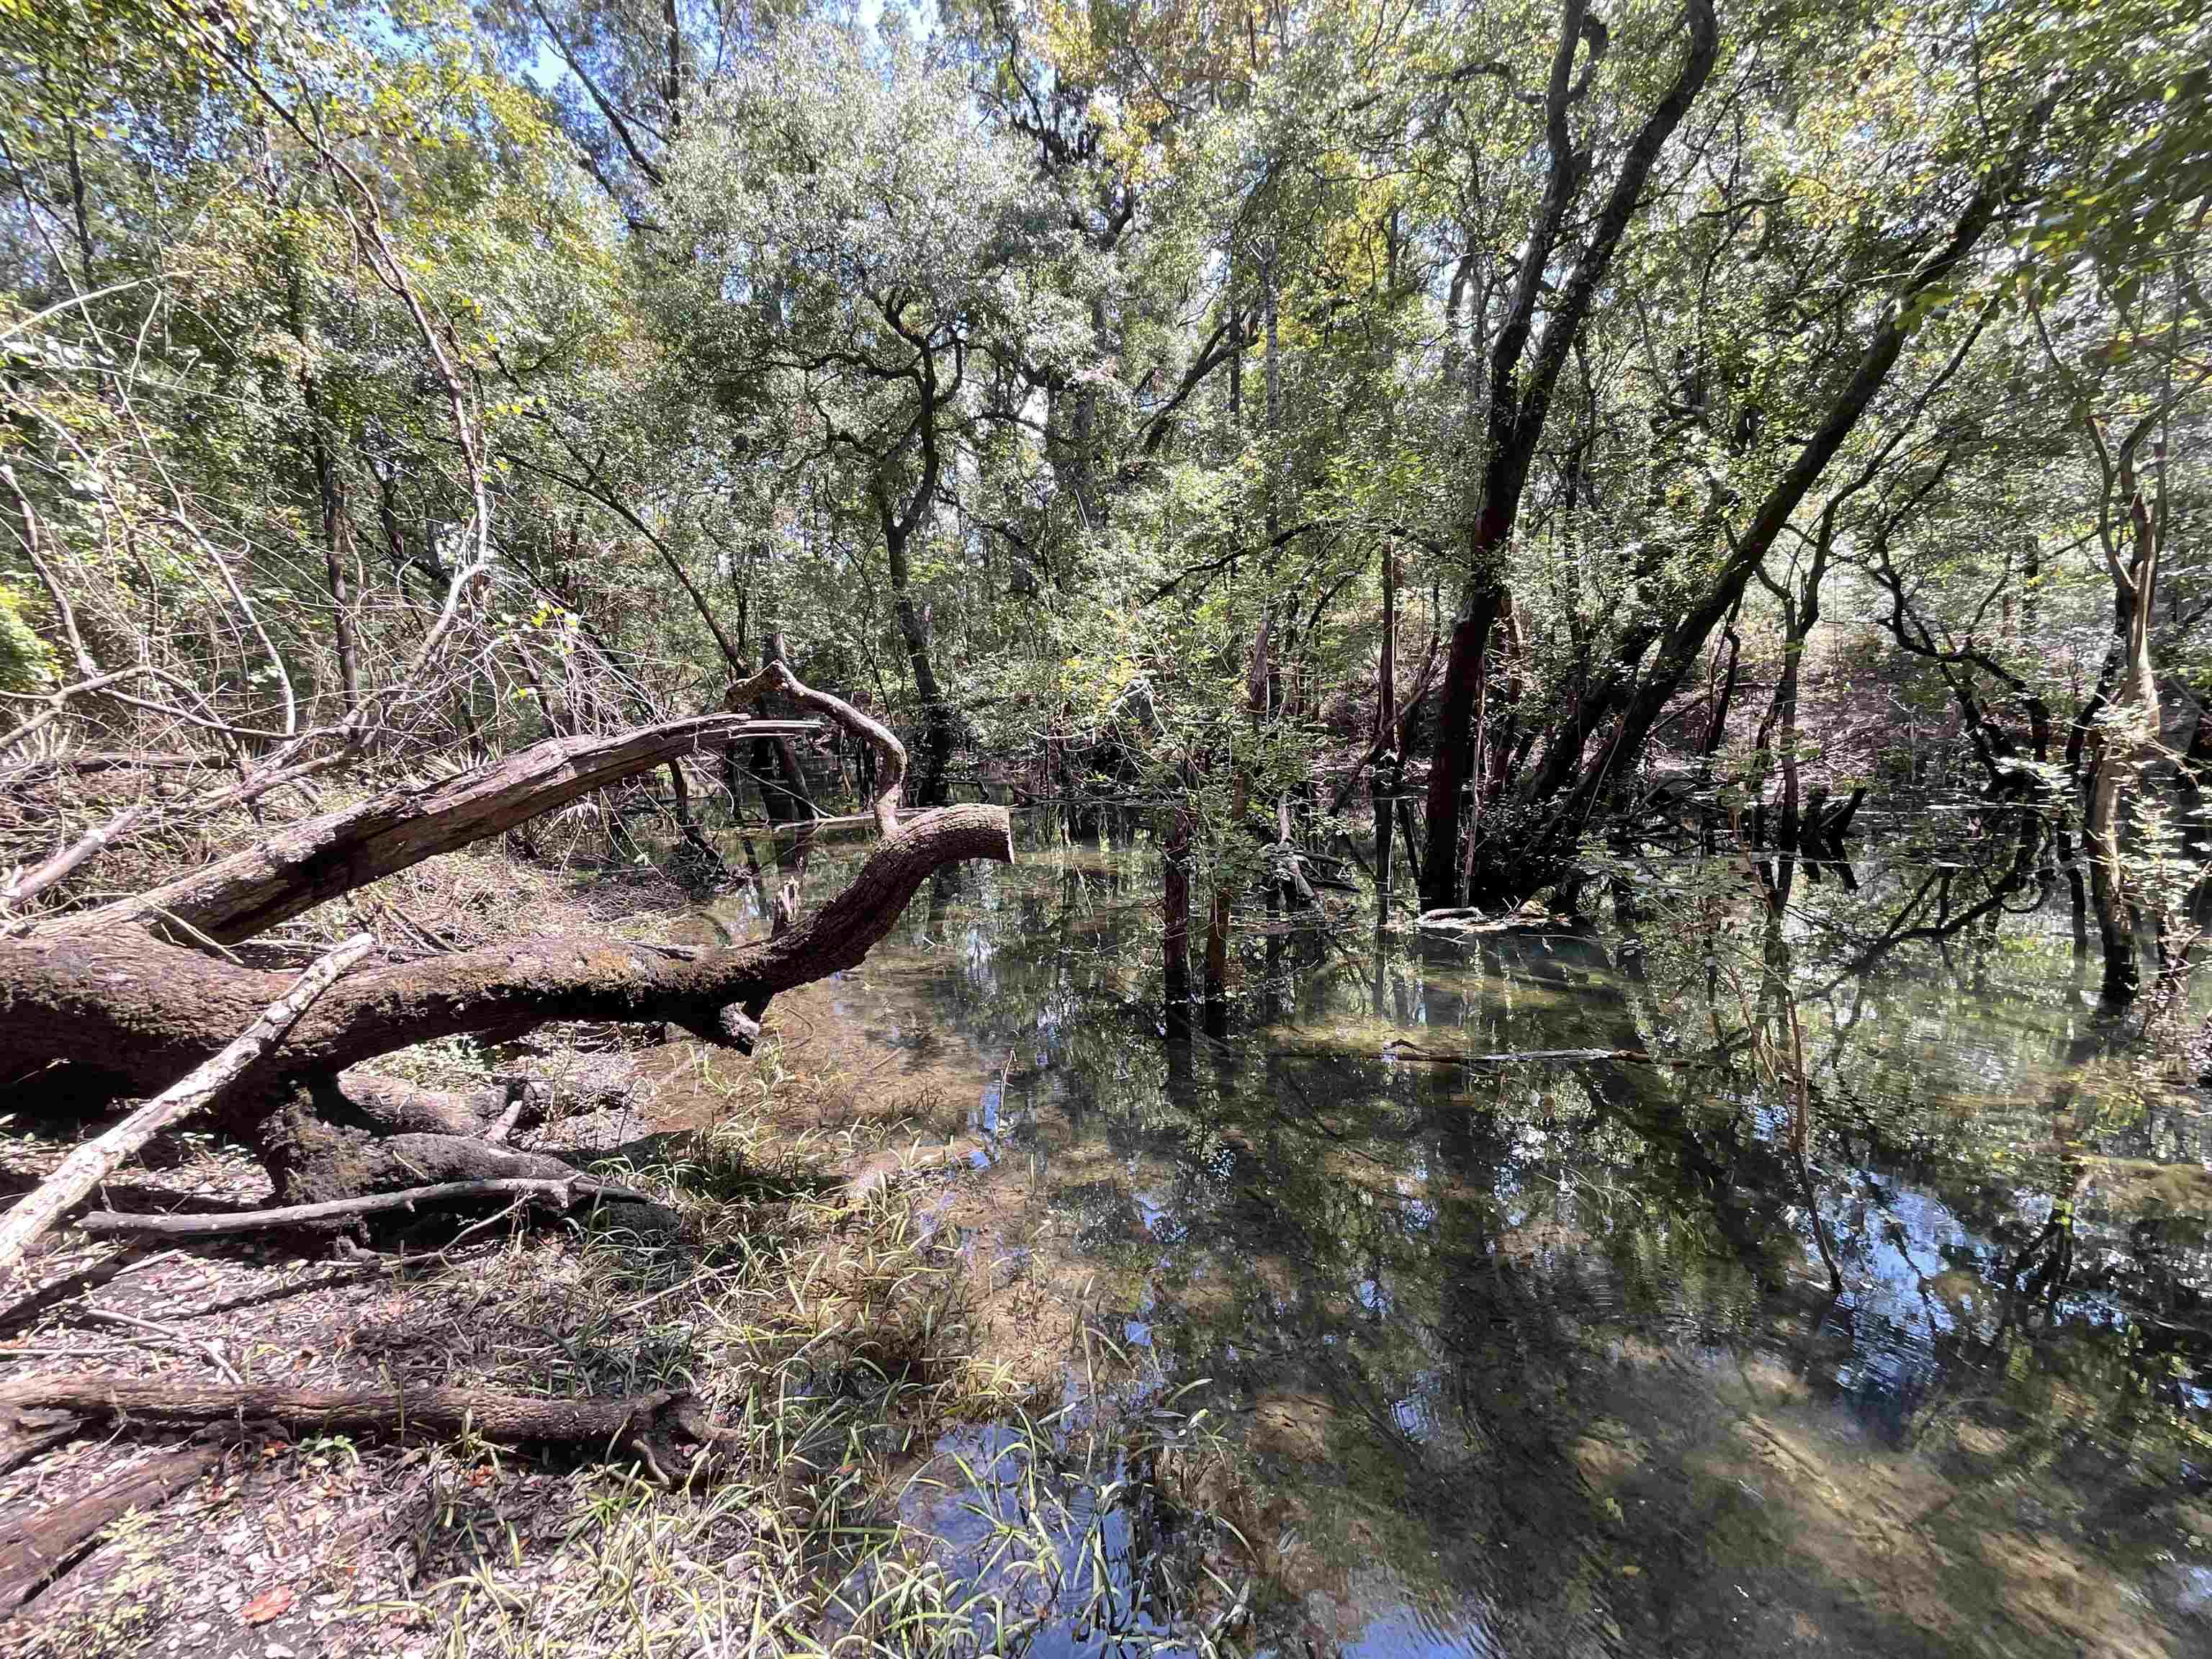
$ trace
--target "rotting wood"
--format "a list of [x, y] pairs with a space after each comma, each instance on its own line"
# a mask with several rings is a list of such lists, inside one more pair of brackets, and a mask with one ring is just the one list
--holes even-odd
[[0, 1531], [0, 1616], [12, 1613], [70, 1565], [106, 1527], [134, 1510], [153, 1510], [183, 1492], [222, 1460], [225, 1451], [219, 1443], [196, 1444], [167, 1454], [117, 1475], [76, 1498], [11, 1520]]
[[688, 1392], [662, 1391], [619, 1397], [544, 1398], [465, 1389], [386, 1389], [363, 1391], [298, 1389], [273, 1385], [225, 1385], [82, 1373], [29, 1377], [0, 1384], [0, 1407], [33, 1407], [67, 1411], [89, 1420], [112, 1420], [120, 1426], [273, 1423], [294, 1431], [404, 1436], [416, 1432], [441, 1437], [467, 1433], [501, 1443], [550, 1443], [597, 1449], [607, 1455], [635, 1455], [655, 1481], [668, 1485], [723, 1437], [698, 1396]]

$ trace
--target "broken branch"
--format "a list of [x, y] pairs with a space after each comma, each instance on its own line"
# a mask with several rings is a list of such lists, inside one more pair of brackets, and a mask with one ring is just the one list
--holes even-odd
[[153, 927], [179, 938], [201, 937], [227, 945], [252, 936], [331, 898], [441, 854], [495, 836], [576, 799], [660, 765], [672, 757], [764, 732], [811, 733], [820, 729], [814, 721], [762, 722], [716, 714], [664, 722], [605, 738], [556, 738], [518, 751], [496, 763], [428, 787], [390, 790], [361, 804], [294, 823], [270, 838], [176, 880], [114, 903], [44, 920], [33, 930], [38, 935], [81, 937], [120, 926]]
[[82, 1231], [94, 1236], [145, 1234], [204, 1237], [319, 1224], [397, 1209], [412, 1211], [420, 1205], [449, 1203], [489, 1196], [547, 1200], [562, 1210], [592, 1201], [652, 1203], [650, 1195], [636, 1189], [588, 1179], [503, 1177], [437, 1183], [362, 1197], [245, 1212], [164, 1215], [103, 1211], [88, 1213], [79, 1220]]

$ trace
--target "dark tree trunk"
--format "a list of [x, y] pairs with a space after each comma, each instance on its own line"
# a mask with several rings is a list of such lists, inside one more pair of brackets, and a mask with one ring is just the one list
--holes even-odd
[[1523, 248], [1506, 313], [1491, 354], [1482, 489], [1468, 541], [1468, 583], [1452, 636], [1440, 702], [1440, 727], [1428, 793], [1423, 902], [1429, 908], [1449, 907], [1460, 897], [1462, 810], [1475, 773], [1489, 671], [1487, 641], [1504, 602], [1504, 560], [1559, 376], [1630, 224], [1661, 149], [1703, 89], [1717, 55], [1717, 25], [1710, 0], [1692, 0], [1687, 9], [1688, 49], [1668, 91], [1631, 139], [1581, 253], [1559, 286], [1531, 363], [1523, 364], [1562, 229], [1589, 175], [1589, 155], [1576, 149], [1569, 120], [1578, 44], [1589, 40], [1584, 86], [1607, 41], [1603, 31], [1589, 22], [1582, 0], [1567, 0], [1545, 95], [1546, 188]]
[[1728, 649], [1727, 665], [1712, 709], [1706, 733], [1700, 749], [1701, 756], [1708, 761], [1718, 754], [1726, 739], [1727, 724], [1739, 679], [1741, 639], [1737, 626], [1741, 611], [1741, 598], [1730, 611], [1724, 628], [1723, 639]]
[[1377, 676], [1370, 787], [1375, 827], [1377, 928], [1386, 926], [1393, 897], [1393, 824], [1401, 780], [1401, 757], [1395, 747], [1398, 732], [1395, 648], [1397, 592], [1395, 544], [1386, 539], [1382, 551], [1384, 612]]
[[1190, 811], [1179, 802], [1169, 808], [1169, 826], [1163, 845], [1164, 969], [1163, 1022], [1170, 1040], [1184, 1040], [1190, 1035], [1192, 1006], [1189, 952], [1191, 902], [1190, 859], [1193, 826]]
[[[1850, 375], [1831, 400], [1819, 425], [1756, 510], [1716, 580], [1670, 623], [1658, 641], [1656, 658], [1626, 697], [1613, 738], [1587, 768], [1556, 814], [1563, 836], [1589, 823], [1601, 799], [1614, 781], [1633, 773], [1654, 726], [1689, 673], [1717, 625], [1734, 609], [1778, 538], [1880, 392], [1925, 314], [1917, 301], [1945, 283], [1982, 239], [2007, 201], [2033, 146], [2025, 143], [2016, 148], [2008, 163], [1990, 174], [1966, 204], [1946, 240], [1917, 264], [1893, 295]], [[2051, 94], [2027, 124], [2031, 132], [2040, 126], [2057, 94]], [[1651, 644], [1647, 637], [1636, 646], [1639, 654]]]
[[946, 702], [933, 663], [927, 630], [909, 590], [910, 575], [904, 534], [891, 537], [890, 562], [894, 592], [894, 611], [922, 710], [923, 721], [913, 795], [915, 804], [924, 805], [943, 805], [946, 799], [946, 776], [954, 744], [953, 715]]

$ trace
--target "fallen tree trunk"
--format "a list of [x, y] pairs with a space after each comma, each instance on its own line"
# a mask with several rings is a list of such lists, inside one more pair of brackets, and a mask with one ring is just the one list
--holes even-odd
[[225, 1452], [220, 1444], [195, 1445], [162, 1455], [106, 1480], [76, 1498], [10, 1520], [0, 1534], [0, 1617], [11, 1613], [72, 1564], [103, 1528], [132, 1510], [155, 1510], [184, 1491], [221, 1461]]
[[641, 1456], [655, 1479], [665, 1482], [720, 1436], [698, 1396], [686, 1392], [661, 1391], [627, 1397], [551, 1399], [459, 1389], [430, 1389], [353, 1392], [296, 1389], [271, 1385], [218, 1385], [94, 1374], [64, 1374], [0, 1383], [0, 1407], [64, 1409], [91, 1421], [112, 1419], [123, 1425], [274, 1423], [297, 1432], [387, 1435], [471, 1433], [495, 1442], [571, 1443]]
[[607, 738], [559, 738], [533, 745], [489, 766], [426, 788], [389, 791], [361, 804], [294, 823], [274, 836], [176, 880], [117, 902], [40, 921], [32, 931], [42, 936], [85, 938], [120, 927], [148, 927], [184, 941], [198, 936], [222, 945], [239, 942], [352, 889], [439, 854], [500, 834], [580, 797], [652, 769], [684, 753], [705, 751], [757, 733], [813, 733], [820, 726], [812, 720], [756, 721], [725, 714], [670, 721]]
[[164, 1127], [211, 1105], [259, 1061], [339, 975], [373, 947], [373, 937], [363, 933], [325, 956], [264, 1010], [240, 1036], [177, 1084], [99, 1136], [76, 1147], [55, 1171], [0, 1218], [0, 1279], [15, 1271], [30, 1243]]
[[[383, 965], [338, 980], [286, 1034], [252, 1059], [228, 1095], [222, 1126], [256, 1147], [283, 1207], [326, 1206], [398, 1191], [462, 1183], [569, 1182], [577, 1173], [560, 1159], [497, 1146], [529, 1104], [528, 1092], [436, 1091], [350, 1070], [380, 1055], [446, 1036], [509, 1040], [552, 1019], [676, 1024], [708, 1042], [750, 1050], [769, 1000], [780, 993], [860, 963], [924, 881], [945, 865], [970, 859], [1012, 860], [1011, 823], [1004, 808], [966, 805], [900, 817], [906, 751], [885, 726], [839, 699], [805, 686], [778, 660], [731, 690], [732, 708], [750, 708], [769, 695], [839, 721], [877, 754], [868, 817], [882, 836], [847, 888], [802, 922], [781, 906], [771, 939], [714, 951], [659, 947], [592, 934], [552, 934]], [[161, 937], [152, 925], [174, 918], [211, 939], [234, 939], [404, 865], [502, 828], [681, 748], [755, 728], [723, 714], [604, 739], [541, 744], [450, 783], [296, 825], [203, 872], [124, 904], [52, 920], [23, 936], [0, 939], [0, 1090], [67, 1062], [70, 1085], [89, 1071], [114, 1093], [154, 1093], [198, 1066], [289, 987], [288, 978]]]
[[56, 1445], [73, 1437], [82, 1429], [80, 1420], [66, 1413], [14, 1408], [0, 1411], [0, 1476], [11, 1472]]
[[[766, 942], [701, 953], [680, 952], [592, 934], [556, 934], [375, 968], [339, 981], [258, 1069], [265, 1083], [338, 1071], [411, 1044], [467, 1032], [492, 1041], [513, 1036], [551, 1019], [677, 1024], [711, 1043], [727, 1044], [720, 1011], [768, 998], [860, 963], [929, 875], [945, 864], [974, 859], [1012, 861], [1010, 822], [1003, 808], [964, 805], [915, 815], [876, 848], [846, 889], [808, 918]], [[289, 979], [168, 944], [137, 927], [117, 927], [87, 938], [0, 939], [0, 1077], [19, 1076], [58, 1060], [94, 1063], [143, 1086], [160, 1086], [202, 1060], [287, 988]]]

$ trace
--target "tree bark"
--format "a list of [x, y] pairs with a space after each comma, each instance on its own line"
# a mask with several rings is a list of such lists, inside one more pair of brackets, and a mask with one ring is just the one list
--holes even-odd
[[[1528, 236], [1489, 367], [1485, 463], [1481, 494], [1468, 538], [1466, 594], [1454, 629], [1439, 706], [1440, 728], [1427, 800], [1428, 830], [1422, 894], [1425, 908], [1448, 908], [1459, 896], [1462, 805], [1474, 771], [1488, 672], [1487, 642], [1504, 602], [1505, 557], [1558, 379], [1633, 216], [1659, 151], [1702, 91], [1717, 56], [1717, 26], [1711, 0], [1689, 0], [1687, 51], [1669, 88], [1628, 145], [1587, 245], [1559, 292], [1524, 381], [1521, 369], [1562, 227], [1587, 178], [1589, 156], [1576, 151], [1568, 121], [1568, 108], [1584, 90], [1606, 40], [1602, 28], [1589, 22], [1582, 0], [1567, 0], [1546, 96], [1547, 187]], [[1578, 43], [1589, 39], [1591, 66], [1578, 86], [1571, 80]]]
[[1741, 639], [1736, 625], [1741, 613], [1741, 597], [1723, 625], [1723, 638], [1728, 648], [1727, 667], [1720, 683], [1699, 754], [1707, 761], [1716, 757], [1725, 742], [1728, 721], [1739, 678]]
[[2161, 704], [2150, 653], [2149, 635], [2158, 571], [2158, 530], [2133, 486], [2132, 477], [2123, 474], [2138, 540], [2132, 564], [2124, 570], [2115, 562], [2112, 571], [2127, 618], [2120, 682], [2097, 730], [2097, 750], [2085, 825], [2091, 868], [2090, 891], [2103, 953], [2102, 1000], [2108, 1007], [2121, 1007], [2134, 999], [2140, 987], [2139, 942], [2123, 838], [2128, 790], [2158, 741]]
[[0, 1617], [12, 1613], [70, 1565], [104, 1528], [132, 1510], [153, 1510], [185, 1490], [222, 1460], [224, 1447], [205, 1443], [169, 1453], [116, 1475], [74, 1498], [14, 1519], [0, 1534]]
[[[1899, 286], [1849, 377], [1830, 401], [1821, 421], [1735, 541], [1717, 580], [1672, 623], [1657, 639], [1657, 659], [1627, 696], [1613, 737], [1583, 773], [1557, 817], [1560, 835], [1570, 836], [1589, 819], [1600, 798], [1612, 783], [1633, 770], [1655, 722], [1680, 688], [1718, 623], [1732, 611], [1771, 549], [1887, 381], [1924, 314], [1919, 301], [1948, 281], [1984, 236], [2006, 203], [2033, 146], [2025, 141], [1982, 184], [1966, 204], [1948, 236], [1915, 265]], [[2027, 123], [2028, 133], [2038, 131], [2051, 109], [2053, 93]], [[1654, 642], [1648, 634], [1632, 646], [1638, 658]]]
[[1383, 614], [1369, 777], [1376, 842], [1376, 928], [1386, 926], [1393, 900], [1394, 867], [1392, 830], [1402, 759], [1395, 748], [1397, 734], [1395, 637], [1397, 603], [1395, 549], [1387, 538], [1382, 549]]

